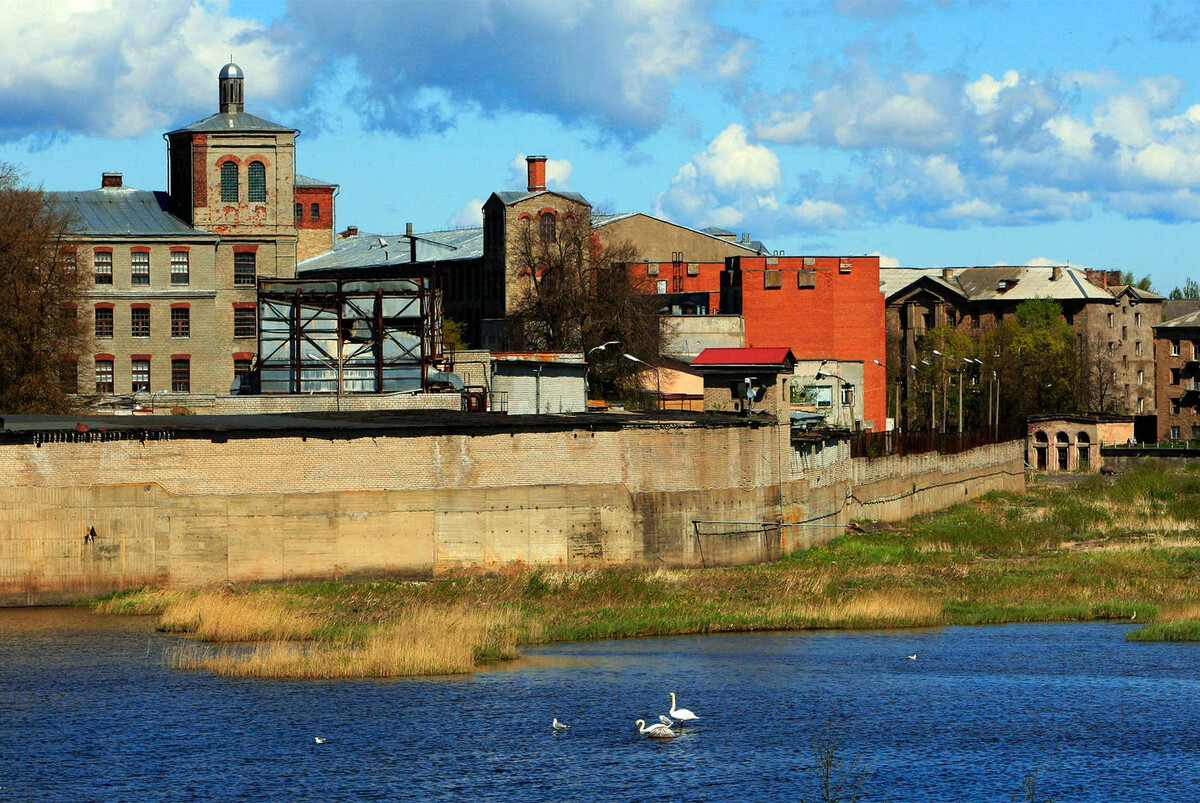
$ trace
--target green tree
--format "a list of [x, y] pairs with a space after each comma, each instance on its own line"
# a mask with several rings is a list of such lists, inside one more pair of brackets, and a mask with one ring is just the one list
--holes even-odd
[[15, 167], [0, 161], [0, 410], [5, 412], [49, 414], [67, 412], [74, 406], [77, 355], [83, 351], [84, 333], [78, 310], [82, 295], [82, 279], [75, 267], [73, 255], [63, 250], [71, 221], [68, 215], [55, 207], [51, 198], [39, 188], [24, 186]]
[[981, 340], [983, 374], [998, 385], [999, 421], [1013, 423], [1023, 423], [1034, 413], [1067, 413], [1079, 411], [1079, 353], [1073, 328], [1065, 321], [1060, 304], [1053, 299], [1040, 298], [1023, 301], [1016, 309], [1016, 314], [989, 330]]
[[1191, 278], [1187, 278], [1182, 288], [1177, 286], [1170, 291], [1169, 298], [1174, 300], [1191, 299], [1195, 300], [1200, 298], [1200, 283]]
[[1135, 280], [1133, 272], [1126, 271], [1121, 273], [1121, 280], [1122, 284], [1128, 285], [1136, 288], [1142, 290], [1153, 292], [1153, 287], [1151, 277], [1147, 275]]
[[465, 338], [465, 325], [461, 322], [447, 318], [443, 320], [443, 349], [446, 351], [455, 351], [468, 349], [468, 345]]
[[982, 401], [979, 384], [979, 365], [976, 361], [979, 348], [979, 342], [967, 332], [950, 326], [938, 326], [928, 330], [919, 347], [916, 368], [908, 367], [911, 381], [907, 414], [908, 426], [913, 430], [934, 429], [940, 431], [955, 431], [959, 429], [960, 405], [961, 401], [962, 429], [971, 429], [984, 424], [981, 409]]

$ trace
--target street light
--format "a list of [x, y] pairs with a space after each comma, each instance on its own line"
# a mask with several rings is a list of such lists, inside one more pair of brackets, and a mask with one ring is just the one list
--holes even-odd
[[305, 358], [319, 362], [334, 370], [336, 378], [335, 393], [335, 407], [336, 411], [340, 412], [340, 399], [342, 391], [342, 366], [340, 361], [335, 364], [308, 350], [305, 354]]
[[644, 365], [654, 370], [656, 379], [656, 390], [657, 402], [660, 407], [662, 399], [661, 394], [661, 386], [660, 375], [658, 367], [650, 364], [639, 358], [627, 353], [623, 353], [622, 357], [636, 363]]

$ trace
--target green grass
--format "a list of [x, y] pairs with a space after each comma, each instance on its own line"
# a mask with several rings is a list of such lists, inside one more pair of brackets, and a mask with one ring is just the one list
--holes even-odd
[[1200, 641], [1200, 620], [1184, 620], [1182, 621], [1152, 622], [1141, 628], [1129, 630], [1125, 636], [1126, 641], [1181, 642], [1193, 642]]

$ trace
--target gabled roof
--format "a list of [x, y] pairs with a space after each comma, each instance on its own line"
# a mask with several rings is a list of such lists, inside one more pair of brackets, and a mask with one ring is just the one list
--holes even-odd
[[[345, 268], [365, 268], [412, 263], [410, 243], [407, 234], [383, 234], [360, 232], [354, 236], [336, 239], [333, 249], [297, 264], [297, 272]], [[483, 255], [482, 227], [415, 234], [417, 246], [416, 262], [448, 261], [478, 258]]]
[[1153, 329], [1190, 328], [1200, 327], [1200, 310], [1196, 310], [1165, 321], [1152, 327]]
[[1086, 271], [1069, 266], [1039, 266], [989, 266], [942, 268], [893, 268], [880, 270], [881, 291], [890, 299], [903, 289], [924, 278], [936, 279], [949, 287], [955, 287], [971, 301], [1004, 301], [1017, 302], [1037, 298], [1050, 298], [1060, 300], [1113, 300], [1113, 292], [1100, 287], [1088, 280]]
[[761, 241], [756, 241], [743, 242], [735, 240], [729, 240], [712, 233], [711, 229], [699, 230], [677, 223], [640, 212], [630, 212], [621, 214], [607, 215], [592, 215], [593, 226], [598, 228], [636, 217], [642, 217], [666, 225], [716, 240], [727, 246], [731, 245], [743, 249], [751, 255], [764, 255], [769, 253]]
[[226, 132], [230, 133], [245, 132], [286, 132], [297, 133], [296, 129], [280, 125], [275, 123], [244, 112], [236, 113], [218, 113], [170, 132], [168, 134], [187, 132], [206, 133]]
[[1160, 302], [1165, 300], [1164, 297], [1156, 293], [1142, 289], [1132, 285], [1110, 285], [1110, 289], [1114, 297], [1119, 298], [1124, 295], [1127, 295], [1134, 299], [1149, 302]]
[[[946, 280], [939, 274], [924, 274], [893, 291], [890, 295], [885, 295], [888, 303], [902, 296], [910, 295], [920, 288], [927, 288], [932, 291], [944, 295], [953, 295], [968, 301], [968, 295], [960, 286], [952, 280]], [[884, 282], [881, 279], [881, 292]]]
[[183, 235], [216, 240], [216, 235], [194, 228], [168, 211], [169, 202], [167, 193], [139, 190], [128, 187], [111, 187], [79, 192], [54, 192], [50, 194], [61, 209], [72, 214], [75, 219], [73, 231], [78, 234], [112, 236], [118, 237]]
[[573, 192], [550, 190], [539, 190], [537, 191], [509, 191], [495, 192], [491, 195], [497, 198], [506, 206], [541, 195], [556, 195], [590, 206], [590, 204], [583, 195]]
[[795, 358], [789, 347], [758, 347], [756, 348], [705, 348], [691, 363], [692, 367], [709, 368], [774, 368], [788, 371], [795, 362]]

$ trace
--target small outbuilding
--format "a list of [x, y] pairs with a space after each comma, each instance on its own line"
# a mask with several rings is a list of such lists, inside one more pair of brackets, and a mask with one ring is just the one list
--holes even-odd
[[1056, 472], [1085, 471], [1099, 471], [1103, 465], [1100, 447], [1132, 443], [1134, 436], [1134, 417], [1102, 414], [1034, 416], [1028, 422], [1026, 461], [1029, 466], [1039, 471]]
[[790, 380], [797, 360], [788, 347], [760, 347], [756, 348], [706, 348], [691, 362], [691, 367], [702, 375], [704, 386], [704, 410], [719, 411], [766, 412], [782, 418], [790, 416]]

